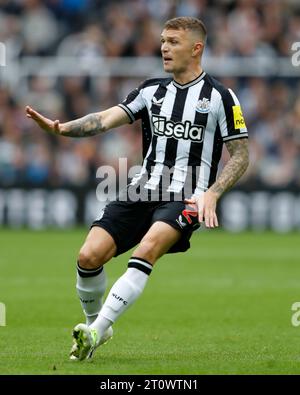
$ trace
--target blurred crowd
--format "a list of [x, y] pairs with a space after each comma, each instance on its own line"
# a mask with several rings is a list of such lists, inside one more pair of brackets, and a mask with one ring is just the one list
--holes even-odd
[[[161, 56], [159, 37], [164, 21], [174, 16], [187, 15], [199, 17], [207, 24], [209, 36], [205, 54], [219, 57], [268, 56], [275, 58], [291, 56], [291, 42], [300, 41], [300, 2], [295, 0], [111, 0], [0, 0], [0, 42], [5, 43], [7, 50], [7, 61], [30, 56], [72, 56], [79, 60], [109, 57]], [[0, 186], [22, 185], [81, 186], [97, 183], [96, 174], [97, 168], [102, 165], [114, 165], [118, 170], [118, 158], [127, 157], [129, 161], [128, 166], [141, 162], [141, 136], [139, 124], [129, 125], [107, 134], [86, 139], [72, 139], [47, 135], [24, 116], [24, 106], [30, 104], [51, 118], [67, 121], [116, 104], [123, 100], [127, 93], [140, 83], [140, 79], [88, 77], [49, 77], [31, 76], [22, 88], [11, 90], [2, 82], [0, 69]], [[225, 78], [222, 82], [235, 91], [241, 101], [250, 136], [251, 154], [251, 166], [241, 183], [256, 186], [262, 184], [282, 187], [300, 185], [300, 82], [295, 78], [249, 78]], [[222, 163], [227, 160], [228, 154], [224, 152]]]

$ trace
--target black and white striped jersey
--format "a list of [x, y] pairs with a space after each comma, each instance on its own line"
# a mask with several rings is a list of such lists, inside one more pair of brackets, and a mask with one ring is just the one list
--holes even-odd
[[223, 142], [234, 139], [247, 138], [248, 134], [239, 101], [233, 91], [225, 87], [219, 82], [204, 72], [198, 78], [182, 86], [171, 78], [150, 79], [143, 82], [137, 89], [133, 90], [119, 106], [126, 112], [132, 122], [138, 119], [142, 119], [143, 141], [143, 163], [141, 171], [132, 180], [130, 186], [140, 188], [141, 196], [147, 196], [152, 200], [173, 200], [175, 195], [181, 199], [200, 194], [211, 186], [216, 178], [218, 165], [222, 151]]

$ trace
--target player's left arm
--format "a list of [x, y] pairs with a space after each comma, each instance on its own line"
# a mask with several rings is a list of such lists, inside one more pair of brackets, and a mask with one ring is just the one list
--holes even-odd
[[221, 173], [215, 182], [204, 194], [199, 197], [195, 197], [192, 199], [187, 200], [187, 203], [194, 203], [197, 205], [199, 222], [205, 221], [206, 227], [213, 228], [218, 226], [218, 220], [216, 210], [217, 202], [224, 192], [230, 189], [241, 177], [245, 172], [249, 164], [249, 158], [248, 141], [247, 137], [242, 139], [236, 139], [227, 141], [226, 146], [230, 155], [230, 159], [226, 164]]
[[248, 141], [247, 137], [242, 139], [238, 139], [230, 140], [225, 143], [230, 156], [229, 160], [223, 169], [220, 175], [213, 185], [208, 189], [215, 194], [218, 200], [222, 194], [233, 186], [241, 177], [245, 172], [249, 164], [249, 156]]

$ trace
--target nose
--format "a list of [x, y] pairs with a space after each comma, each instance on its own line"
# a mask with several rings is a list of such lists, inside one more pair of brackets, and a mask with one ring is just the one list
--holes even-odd
[[161, 52], [163, 53], [167, 53], [169, 50], [168, 46], [166, 42], [165, 42], [161, 44]]

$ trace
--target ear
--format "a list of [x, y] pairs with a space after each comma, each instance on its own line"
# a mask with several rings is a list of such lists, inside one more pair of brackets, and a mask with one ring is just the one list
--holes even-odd
[[198, 56], [202, 55], [204, 48], [204, 44], [200, 41], [196, 42], [194, 43], [196, 44], [194, 44], [192, 52], [192, 56], [198, 57]]

